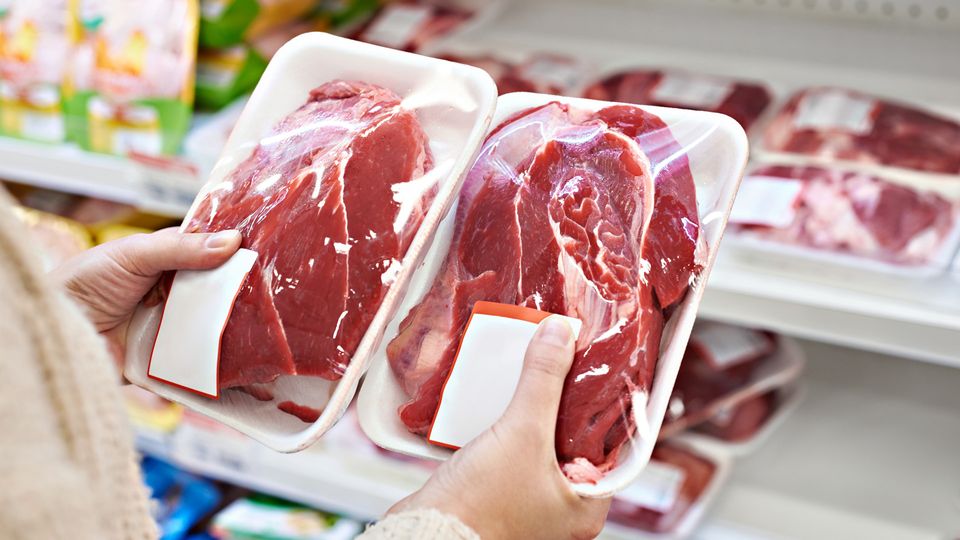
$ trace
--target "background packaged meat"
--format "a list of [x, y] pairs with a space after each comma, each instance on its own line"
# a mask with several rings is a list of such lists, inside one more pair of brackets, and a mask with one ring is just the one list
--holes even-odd
[[[431, 445], [408, 429], [421, 432], [430, 419], [450, 359], [449, 350], [458, 340], [463, 315], [476, 299], [525, 305], [580, 318], [584, 324], [577, 350], [594, 341], [597, 348], [610, 347], [610, 363], [600, 369], [588, 384], [570, 383], [564, 398], [568, 412], [557, 426], [570, 432], [558, 449], [578, 493], [601, 497], [627, 485], [641, 470], [652, 449], [720, 233], [746, 156], [744, 131], [732, 119], [710, 113], [612, 104], [589, 100], [520, 93], [500, 97], [495, 124], [514, 119], [525, 127], [498, 128], [489, 136], [498, 143], [485, 145], [461, 192], [457, 208], [447, 216], [399, 312], [389, 326], [378, 356], [391, 361], [374, 363], [359, 397], [361, 423], [374, 442], [396, 451], [444, 460], [450, 452]], [[521, 188], [516, 209], [499, 209], [500, 177], [529, 167], [532, 183]], [[529, 277], [521, 297], [495, 285], [518, 271]], [[550, 185], [566, 174], [582, 174], [583, 181], [554, 199]], [[595, 182], [597, 167], [607, 172], [598, 181], [620, 174], [625, 177], [617, 189], [602, 190]], [[534, 232], [543, 236], [537, 250], [526, 250], [521, 268], [513, 251], [519, 243], [531, 242]], [[604, 267], [581, 266], [580, 246], [603, 248], [588, 259], [606, 261]], [[622, 295], [622, 325], [604, 308], [611, 303], [602, 295]], [[603, 242], [578, 241], [579, 220], [588, 220], [585, 235], [600, 229]], [[471, 225], [486, 213], [497, 223], [495, 236]], [[571, 374], [571, 382], [592, 369], [582, 353]], [[549, 223], [564, 216], [562, 221], [563, 257]], [[558, 256], [569, 265], [569, 282], [555, 272]], [[647, 354], [630, 365], [626, 360], [637, 353], [638, 341], [645, 342]], [[564, 146], [564, 140], [580, 134], [591, 144]], [[634, 225], [649, 231], [645, 242], [636, 245]], [[592, 419], [583, 410], [596, 410], [600, 401], [606, 405], [603, 414]], [[606, 373], [626, 374], [636, 387], [621, 388], [624, 378]], [[694, 172], [695, 195], [689, 191], [689, 166]], [[651, 278], [637, 285], [634, 278], [648, 271]], [[632, 155], [632, 160], [604, 161], [612, 156]], [[546, 149], [533, 164], [533, 154], [541, 145]], [[662, 306], [673, 305], [664, 324]], [[610, 433], [610, 446], [596, 438]], [[659, 164], [655, 178], [647, 161]], [[434, 302], [449, 292], [448, 302]], [[403, 405], [403, 422], [395, 413]], [[521, 212], [515, 220], [502, 219]], [[588, 403], [591, 392], [598, 403]], [[660, 356], [649, 354], [659, 346]]]
[[458, 0], [399, 0], [386, 5], [355, 33], [354, 38], [378, 45], [409, 51], [419, 51], [430, 42], [464, 28], [467, 24], [476, 25], [483, 20], [493, 16], [499, 8], [499, 1]]
[[[781, 336], [775, 338], [767, 332], [707, 321], [698, 321], [680, 368], [660, 434], [661, 438], [671, 437], [689, 428], [703, 423], [747, 400], [767, 393], [790, 383], [800, 375], [805, 361], [802, 351], [794, 340]], [[703, 352], [710, 348], [752, 352], [740, 355], [741, 360], [718, 365]], [[704, 345], [708, 340], [718, 345]]]
[[748, 455], [759, 449], [801, 403], [804, 394], [802, 386], [796, 381], [784, 387], [751, 397], [735, 405], [721, 410], [712, 418], [684, 432], [681, 438], [695, 443], [700, 447], [708, 446], [715, 447], [720, 451], [735, 457]]
[[522, 59], [509, 60], [482, 53], [464, 53], [436, 52], [429, 55], [474, 66], [486, 70], [496, 82], [500, 95], [515, 92], [531, 92], [561, 95], [574, 95], [583, 82], [583, 75], [587, 68], [583, 62], [571, 57], [557, 54], [541, 53], [524, 54]]
[[648, 466], [634, 483], [613, 498], [608, 518], [608, 528], [623, 529], [624, 534], [649, 533], [654, 536], [680, 538], [688, 536], [696, 526], [724, 483], [729, 473], [730, 463], [729, 458], [707, 447], [696, 446], [686, 441], [659, 443], [654, 449]]
[[823, 87], [800, 90], [790, 98], [765, 128], [762, 140], [763, 151], [798, 155], [825, 163], [839, 160], [951, 175], [960, 174], [960, 119], [928, 111], [917, 105], [906, 104], [851, 90]]
[[748, 131], [761, 116], [773, 100], [771, 92], [763, 83], [736, 80], [723, 77], [666, 70], [635, 69], [619, 71], [590, 84], [583, 93], [584, 97], [610, 101], [684, 108], [717, 112], [731, 116]]
[[36, 243], [43, 267], [45, 271], [53, 270], [66, 260], [93, 246], [89, 232], [78, 222], [49, 213], [18, 206], [14, 208], [15, 214], [26, 226], [32, 240]]
[[222, 155], [184, 222], [183, 230], [210, 231], [235, 228], [243, 233], [243, 246], [258, 253], [254, 267], [242, 285], [220, 339], [217, 378], [219, 400], [212, 400], [149, 378], [146, 372], [160, 320], [160, 306], [141, 306], [131, 327], [126, 376], [134, 382], [223, 422], [280, 451], [298, 451], [313, 442], [337, 420], [349, 402], [388, 322], [442, 215], [446, 212], [487, 126], [497, 93], [491, 79], [480, 70], [321, 34], [303, 34], [278, 51], [236, 123]]
[[[957, 186], [933, 180], [918, 184], [856, 171], [816, 166], [763, 165], [752, 170], [746, 178], [731, 218], [731, 244], [742, 247], [871, 271], [908, 273], [913, 276], [928, 276], [943, 272], [960, 242], [960, 205]], [[779, 199], [783, 204], [770, 202]]]

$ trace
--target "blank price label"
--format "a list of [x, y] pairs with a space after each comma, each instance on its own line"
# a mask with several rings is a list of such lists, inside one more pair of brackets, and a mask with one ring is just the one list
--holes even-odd
[[[465, 445], [491, 426], [503, 415], [517, 387], [526, 350], [540, 322], [552, 314], [534, 309], [489, 302], [476, 302], [452, 368], [443, 388], [439, 407], [428, 437], [429, 443], [455, 449]], [[579, 335], [581, 320], [567, 317], [575, 336]]]
[[762, 176], [749, 176], [744, 178], [737, 193], [735, 202], [729, 218], [730, 223], [768, 226], [776, 228], [785, 228], [793, 222], [796, 216], [796, 205], [803, 187], [803, 182], [799, 180]]
[[651, 460], [643, 470], [637, 479], [622, 491], [616, 495], [617, 498], [643, 508], [653, 510], [659, 513], [665, 513], [675, 505], [677, 499], [685, 477], [685, 472], [680, 468], [666, 463]]
[[873, 128], [873, 112], [876, 107], [876, 101], [870, 98], [860, 96], [843, 91], [825, 89], [807, 93], [800, 102], [794, 120], [794, 124], [797, 129], [838, 130], [860, 135], [868, 133]]

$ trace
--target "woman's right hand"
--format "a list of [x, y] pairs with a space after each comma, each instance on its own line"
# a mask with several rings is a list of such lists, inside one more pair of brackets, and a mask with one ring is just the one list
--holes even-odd
[[585, 499], [574, 493], [560, 469], [555, 452], [555, 429], [562, 388], [574, 355], [574, 336], [569, 324], [561, 317], [549, 317], [542, 322], [527, 350], [519, 385], [504, 416], [489, 430], [460, 450], [438, 469], [423, 488], [396, 504], [389, 513], [431, 508], [456, 516], [486, 540], [502, 538], [578, 539], [596, 537], [603, 527], [610, 503], [609, 499]]

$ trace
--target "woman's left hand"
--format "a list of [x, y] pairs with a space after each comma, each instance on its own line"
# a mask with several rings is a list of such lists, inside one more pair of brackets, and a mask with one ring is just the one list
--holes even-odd
[[138, 234], [100, 245], [68, 260], [50, 274], [64, 288], [68, 295], [79, 304], [99, 332], [107, 338], [111, 351], [122, 367], [127, 328], [136, 307], [144, 297], [156, 284], [164, 271], [185, 269], [198, 270], [215, 268], [223, 263], [238, 250], [241, 242], [240, 232], [231, 230], [214, 233], [180, 233], [174, 227], [149, 234]]

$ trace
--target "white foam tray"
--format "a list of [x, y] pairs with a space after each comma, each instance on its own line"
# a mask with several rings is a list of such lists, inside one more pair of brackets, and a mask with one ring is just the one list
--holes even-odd
[[[436, 167], [429, 173], [437, 176], [438, 192], [402, 261], [402, 268], [373, 319], [341, 380], [334, 382], [315, 377], [281, 377], [276, 383], [274, 402], [261, 402], [242, 392], [226, 392], [216, 401], [148, 378], [147, 368], [161, 313], [160, 306], [138, 308], [128, 332], [125, 373], [128, 380], [234, 428], [279, 452], [295, 452], [310, 446], [338, 420], [350, 402], [392, 316], [439, 223], [456, 196], [465, 173], [481, 143], [493, 114], [497, 93], [493, 80], [480, 69], [340, 38], [325, 33], [307, 33], [290, 40], [274, 56], [236, 124], [220, 158], [183, 223], [187, 223], [207, 190], [221, 182], [241, 162], [248, 157], [262, 137], [281, 119], [304, 103], [310, 90], [333, 79], [359, 80], [389, 88], [401, 96], [404, 106], [415, 112], [428, 136]], [[317, 421], [309, 425], [277, 409], [276, 403], [286, 400], [323, 410]]]

